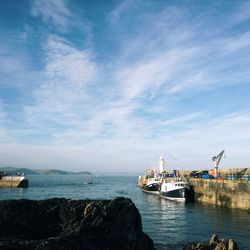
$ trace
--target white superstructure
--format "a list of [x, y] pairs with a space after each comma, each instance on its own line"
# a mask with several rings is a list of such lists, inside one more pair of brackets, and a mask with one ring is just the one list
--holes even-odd
[[160, 173], [164, 172], [165, 171], [164, 167], [165, 169], [165, 161], [162, 155], [161, 154], [159, 161], [159, 167]]

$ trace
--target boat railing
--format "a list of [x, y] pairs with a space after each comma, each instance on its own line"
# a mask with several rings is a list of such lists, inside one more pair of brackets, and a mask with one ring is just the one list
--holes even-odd
[[185, 182], [189, 182], [185, 179], [187, 178], [181, 177], [166, 177], [162, 179], [162, 182], [166, 183], [169, 182], [178, 182], [182, 181]]

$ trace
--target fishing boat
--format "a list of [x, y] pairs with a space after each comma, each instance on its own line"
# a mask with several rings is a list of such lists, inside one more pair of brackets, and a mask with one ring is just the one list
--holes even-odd
[[143, 177], [143, 184], [141, 186], [143, 191], [150, 193], [154, 193], [159, 194], [160, 185], [161, 183], [160, 179], [160, 175], [154, 170], [148, 169], [147, 171], [146, 169], [145, 175]]
[[146, 170], [144, 176], [139, 176], [139, 179], [138, 184], [142, 189], [144, 191], [149, 193], [158, 194], [161, 186], [161, 178], [162, 174], [161, 174], [164, 170], [164, 168], [165, 162], [163, 157], [161, 156], [159, 160], [159, 169], [155, 168]]
[[194, 193], [193, 186], [190, 185], [184, 177], [180, 175], [179, 171], [175, 170], [171, 173], [165, 171], [165, 160], [161, 154], [159, 161], [159, 170], [153, 169], [147, 169], [144, 176], [139, 176], [138, 186], [140, 186], [143, 191], [160, 195], [163, 198], [175, 201], [193, 201], [194, 197]]
[[178, 171], [174, 171], [174, 173], [172, 174], [164, 174], [162, 177], [160, 192], [160, 196], [166, 199], [174, 201], [193, 201], [194, 196], [194, 192], [193, 188], [186, 180], [186, 179], [178, 174]]

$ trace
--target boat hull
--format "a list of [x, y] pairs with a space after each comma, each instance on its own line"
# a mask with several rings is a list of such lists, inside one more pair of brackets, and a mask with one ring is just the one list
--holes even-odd
[[152, 184], [144, 185], [142, 186], [142, 190], [145, 192], [156, 194], [159, 194], [160, 184], [161, 183], [150, 183]]
[[194, 201], [194, 191], [193, 186], [191, 186], [188, 182], [180, 180], [176, 181], [168, 180], [166, 182], [166, 180], [161, 184], [160, 196], [166, 199], [179, 201], [183, 201], [190, 202]]
[[176, 201], [186, 201], [186, 197], [187, 198], [185, 194], [186, 194], [187, 190], [187, 188], [180, 188], [178, 189], [177, 189], [169, 191], [162, 191], [160, 192], [160, 196], [166, 199]]

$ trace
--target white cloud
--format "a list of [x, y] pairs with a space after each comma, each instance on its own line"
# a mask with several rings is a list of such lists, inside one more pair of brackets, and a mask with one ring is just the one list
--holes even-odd
[[0, 100], [0, 143], [5, 143], [14, 141], [9, 134], [9, 132], [5, 125], [5, 122], [7, 118], [7, 114], [4, 108], [4, 106], [2, 100]]
[[70, 85], [77, 86], [85, 85], [92, 80], [96, 73], [96, 65], [91, 60], [91, 55], [89, 51], [85, 50], [80, 51], [76, 49], [72, 46], [66, 42], [56, 37], [50, 37], [47, 42], [45, 47], [46, 55], [46, 59], [45, 74], [52, 82], [56, 82], [61, 81], [66, 82]]
[[[62, 124], [67, 123], [68, 120], [73, 118], [76, 112], [79, 111], [79, 106], [86, 98], [86, 88], [94, 79], [97, 73], [97, 67], [93, 60], [90, 52], [85, 50], [78, 50], [65, 41], [56, 37], [51, 37], [46, 41], [45, 50], [46, 55], [44, 72], [45, 80], [35, 92], [36, 102], [34, 106], [25, 108], [30, 121], [37, 122], [36, 119], [41, 120], [59, 121], [61, 119]], [[62, 118], [63, 116], [66, 121], [65, 122]], [[71, 112], [72, 109], [76, 111]]]
[[149, 96], [160, 88], [164, 84], [171, 84], [171, 81], [176, 74], [177, 73], [182, 71], [185, 66], [185, 63], [189, 60], [193, 53], [197, 53], [192, 49], [177, 49], [175, 50], [167, 51], [164, 53], [153, 58], [142, 61], [137, 62], [133, 65], [126, 68], [122, 68], [117, 74], [117, 78], [121, 85], [121, 91], [123, 96], [129, 98], [134, 98], [142, 96], [149, 90]]
[[[54, 168], [97, 171], [109, 171], [113, 170], [122, 171], [142, 171], [146, 168], [157, 164], [158, 157], [162, 153], [166, 158], [167, 164], [167, 168], [172, 169], [177, 167], [181, 169], [208, 168], [212, 167], [211, 157], [222, 149], [226, 150], [227, 158], [221, 162], [221, 167], [247, 167], [249, 163], [247, 155], [250, 151], [249, 143], [250, 137], [250, 113], [246, 110], [245, 112], [235, 113], [211, 120], [206, 118], [203, 114], [186, 114], [175, 119], [166, 121], [166, 126], [180, 126], [182, 130], [171, 130], [160, 133], [157, 137], [143, 138], [139, 137], [149, 131], [158, 130], [157, 124], [151, 124], [145, 123], [146, 127], [141, 127], [137, 129], [137, 133], [133, 133], [133, 138], [131, 138], [131, 130], [122, 134], [122, 140], [119, 139], [98, 137], [93, 141], [78, 145], [74, 143], [61, 144], [59, 140], [58, 143], [51, 145], [24, 145], [10, 144], [6, 143], [0, 146], [0, 153], [4, 156], [1, 161], [8, 159], [9, 164], [20, 166], [24, 166], [34, 168]], [[174, 158], [178, 158], [179, 163], [176, 167]]]
[[234, 12], [230, 17], [232, 22], [237, 25], [237, 24], [248, 21], [250, 18], [249, 14], [250, 12], [250, 3], [247, 1], [244, 2], [238, 6], [237, 7], [234, 11]]
[[[163, 92], [169, 95], [184, 93], [187, 91], [202, 91], [229, 85], [242, 83], [238, 80], [245, 75], [246, 80], [248, 76], [246, 69], [242, 67], [235, 71], [231, 70], [237, 68], [249, 61], [249, 32], [241, 32], [234, 34], [225, 31], [230, 30], [234, 24], [232, 20], [226, 23], [216, 25], [216, 32], [214, 31], [215, 25], [213, 18], [216, 10], [208, 10], [205, 14], [197, 15], [191, 21], [188, 14], [189, 10], [180, 8], [167, 6], [156, 13], [138, 11], [137, 15], [133, 16], [133, 32], [126, 34], [123, 38], [116, 74], [116, 80], [121, 86], [122, 96], [129, 98], [152, 98]], [[124, 29], [129, 28], [123, 23]], [[230, 71], [230, 74], [225, 74], [226, 71]], [[228, 14], [231, 18], [232, 13]]]
[[41, 17], [44, 23], [48, 24], [52, 23], [56, 26], [63, 30], [66, 30], [70, 24], [70, 12], [64, 0], [52, 0], [54, 1], [46, 0], [35, 0], [33, 3], [31, 14], [36, 17]]
[[225, 39], [221, 39], [223, 40], [219, 41], [222, 52], [227, 53], [234, 53], [244, 49], [250, 48], [250, 32], [247, 32], [236, 36]]
[[132, 3], [133, 3], [133, 0], [125, 0], [123, 1], [116, 6], [108, 16], [108, 20], [111, 24], [115, 24], [119, 21], [121, 17], [124, 13], [125, 12], [130, 8]]

